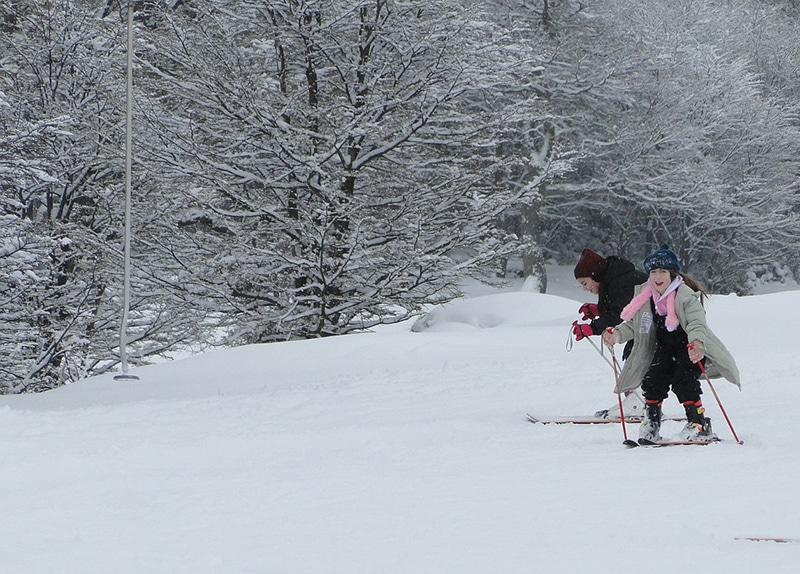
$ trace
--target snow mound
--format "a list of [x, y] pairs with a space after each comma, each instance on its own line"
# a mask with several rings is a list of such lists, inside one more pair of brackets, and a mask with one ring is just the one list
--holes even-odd
[[512, 292], [458, 300], [435, 307], [426, 315], [417, 320], [412, 327], [412, 332], [462, 330], [468, 328], [487, 329], [501, 327], [528, 327], [540, 325], [569, 324], [575, 317], [577, 306], [575, 301], [561, 297], [545, 294], [526, 292]]

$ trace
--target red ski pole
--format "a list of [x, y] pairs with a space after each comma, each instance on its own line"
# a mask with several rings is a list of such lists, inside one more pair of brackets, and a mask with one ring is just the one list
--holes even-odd
[[[620, 417], [623, 434], [624, 442], [623, 444], [627, 444], [629, 441], [627, 433], [625, 415], [623, 408], [622, 393], [620, 389], [619, 370], [619, 364], [616, 358], [613, 347], [610, 348], [613, 364], [615, 380], [616, 385], [615, 389], [618, 399], [618, 403], [620, 411]], [[613, 332], [613, 328], [609, 327], [606, 331]]]
[[619, 389], [619, 384], [618, 363], [612, 349], [612, 358], [614, 365], [614, 369], [617, 395], [620, 412], [621, 424], [622, 426], [624, 442], [627, 442], [628, 440], [626, 425], [625, 414], [623, 408], [622, 392]]
[[[743, 445], [744, 443], [738, 436], [727, 414], [706, 370], [702, 362], [698, 361], [697, 363], [706, 380], [727, 423], [737, 444]], [[693, 344], [690, 343], [686, 346], [690, 349], [693, 349]]]

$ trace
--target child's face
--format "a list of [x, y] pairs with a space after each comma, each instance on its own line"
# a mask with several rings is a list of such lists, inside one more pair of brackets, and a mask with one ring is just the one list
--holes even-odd
[[664, 291], [668, 288], [672, 281], [672, 279], [669, 271], [664, 269], [654, 269], [650, 271], [649, 280], [652, 285], [660, 295], [663, 295]]
[[577, 280], [584, 290], [596, 295], [599, 293], [599, 288], [600, 284], [596, 281], [589, 277], [582, 277], [577, 279]]

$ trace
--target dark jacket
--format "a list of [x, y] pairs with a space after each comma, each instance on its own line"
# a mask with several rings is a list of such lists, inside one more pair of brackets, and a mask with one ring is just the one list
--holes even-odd
[[608, 327], [613, 327], [622, 322], [620, 314], [633, 297], [635, 288], [648, 280], [648, 275], [634, 266], [630, 261], [614, 256], [606, 257], [607, 265], [605, 271], [595, 279], [600, 283], [600, 289], [598, 295], [598, 307], [599, 317], [591, 321], [591, 327], [594, 334], [600, 334]]

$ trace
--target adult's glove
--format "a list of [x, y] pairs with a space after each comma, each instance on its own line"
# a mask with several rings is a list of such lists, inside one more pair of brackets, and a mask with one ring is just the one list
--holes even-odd
[[594, 319], [600, 316], [597, 304], [587, 302], [582, 305], [579, 310], [579, 313], [582, 313], [582, 320], [586, 321]]
[[591, 325], [587, 323], [580, 324], [576, 322], [573, 325], [573, 333], [577, 342], [586, 337], [592, 336], [594, 334], [592, 330]]

